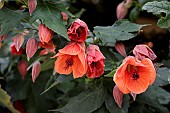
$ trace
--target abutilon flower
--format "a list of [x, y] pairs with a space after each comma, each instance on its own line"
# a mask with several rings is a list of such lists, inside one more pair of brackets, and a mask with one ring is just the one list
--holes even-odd
[[28, 0], [28, 6], [30, 15], [30, 17], [36, 8], [37, 2], [37, 0]]
[[117, 6], [116, 12], [117, 16], [117, 19], [122, 19], [126, 17], [124, 16], [126, 16], [128, 12], [128, 7], [124, 4], [126, 3], [122, 2]]
[[19, 71], [20, 75], [21, 74], [23, 80], [25, 77], [25, 76], [27, 73], [28, 63], [26, 62], [28, 61], [22, 60], [18, 62], [18, 66], [17, 67]]
[[137, 44], [133, 50], [133, 53], [137, 59], [138, 58], [140, 60], [145, 59], [143, 58], [148, 58], [153, 61], [154, 61], [158, 58], [157, 57], [153, 51], [146, 45], [142, 44], [138, 45]]
[[132, 56], [127, 56], [123, 61], [122, 65], [119, 67], [114, 75], [114, 79], [113, 79], [115, 83], [122, 93], [123, 92], [125, 94], [130, 93], [141, 94], [139, 93], [145, 92], [149, 85], [153, 84], [154, 81], [156, 77], [156, 72], [153, 64], [151, 60], [147, 58], [145, 58], [142, 60], [141, 61], [136, 58]]
[[98, 46], [94, 45], [89, 45], [86, 50], [87, 54], [86, 58], [88, 67], [87, 72], [87, 77], [90, 78], [100, 77], [104, 72], [104, 60], [105, 58], [101, 52]]
[[18, 52], [17, 50], [14, 43], [13, 44], [12, 43], [10, 47], [11, 49], [11, 54], [16, 55], [21, 55], [24, 51], [23, 47], [22, 49], [21, 47]]
[[39, 74], [41, 70], [41, 65], [39, 61], [37, 61], [33, 64], [32, 71], [32, 80], [34, 83]]
[[30, 58], [36, 53], [37, 49], [38, 49], [39, 43], [35, 38], [29, 38], [26, 45], [26, 50], [27, 58], [28, 62]]
[[85, 22], [79, 19], [78, 19], [74, 22], [73, 22], [68, 30], [68, 32], [67, 32], [69, 37], [71, 41], [80, 42], [84, 42], [86, 39], [88, 35], [88, 27]]
[[85, 47], [84, 43], [81, 43], [71, 42], [62, 49], [59, 50], [59, 51], [53, 58], [57, 57], [57, 60], [55, 62], [55, 68], [56, 72], [58, 72], [60, 74], [65, 74], [67, 75], [71, 73], [72, 71], [73, 73], [73, 77], [76, 78], [81, 77], [86, 73], [86, 69], [85, 54]]
[[38, 28], [39, 32], [38, 33], [40, 41], [43, 43], [47, 43], [52, 39], [53, 35], [53, 31], [49, 29], [49, 28], [44, 25], [46, 24], [40, 24], [39, 26], [39, 30]]

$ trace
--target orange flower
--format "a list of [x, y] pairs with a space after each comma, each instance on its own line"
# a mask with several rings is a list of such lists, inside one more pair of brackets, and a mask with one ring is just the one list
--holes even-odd
[[67, 75], [71, 73], [72, 71], [73, 73], [73, 77], [76, 78], [81, 77], [86, 73], [86, 69], [85, 54], [85, 47], [84, 43], [81, 43], [71, 42], [62, 49], [58, 50], [60, 51], [53, 57], [57, 57], [57, 60], [55, 62], [55, 70], [60, 74], [65, 74]]
[[129, 56], [124, 59], [122, 64], [117, 70], [114, 76], [114, 81], [117, 86], [120, 90], [121, 91], [125, 94], [132, 92], [132, 93], [139, 94], [143, 92], [145, 92], [149, 85], [151, 85], [154, 81], [156, 77], [156, 73], [155, 69], [151, 60], [147, 58], [144, 58], [144, 59], [140, 61], [136, 58], [132, 56]]
[[45, 55], [49, 53], [54, 53], [55, 55], [55, 47], [56, 49], [55, 45], [51, 39], [48, 43], [44, 43], [40, 42], [39, 45], [40, 46], [43, 48], [44, 48], [40, 53], [40, 55]]
[[49, 29], [49, 28], [44, 25], [46, 24], [40, 24], [39, 26], [39, 30], [38, 34], [41, 42], [43, 43], [46, 42], [47, 43], [52, 39], [53, 35], [53, 31]]

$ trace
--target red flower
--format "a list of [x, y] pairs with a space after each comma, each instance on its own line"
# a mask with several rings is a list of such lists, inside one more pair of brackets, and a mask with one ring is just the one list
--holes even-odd
[[23, 34], [20, 34], [16, 35], [13, 39], [15, 46], [17, 50], [18, 52], [19, 50], [23, 44], [24, 42], [24, 35]]
[[30, 17], [36, 8], [37, 2], [37, 0], [28, 0], [28, 6], [30, 15]]
[[155, 53], [146, 45], [142, 44], [140, 45], [136, 45], [134, 49], [133, 48], [133, 53], [137, 59], [138, 58], [140, 60], [145, 59], [143, 58], [148, 58], [153, 61], [158, 57], [155, 55]]
[[21, 74], [23, 80], [25, 77], [25, 76], [27, 73], [28, 64], [27, 61], [23, 60], [22, 60], [18, 62], [18, 66], [17, 66], [20, 74]]
[[98, 46], [94, 45], [89, 45], [86, 51], [87, 51], [87, 59], [86, 57], [88, 65], [87, 73], [87, 77], [90, 78], [100, 77], [103, 73], [104, 71], [104, 61], [105, 57], [103, 55], [100, 51]]
[[48, 43], [44, 43], [40, 42], [39, 45], [40, 46], [43, 48], [44, 48], [40, 53], [40, 55], [45, 55], [49, 53], [55, 53], [55, 46], [52, 40], [51, 39]]
[[32, 80], [34, 83], [39, 74], [41, 70], [41, 65], [39, 61], [37, 61], [33, 64], [32, 71]]
[[124, 94], [131, 93], [131, 92], [137, 94], [141, 94], [139, 93], [145, 92], [149, 85], [151, 85], [154, 81], [156, 77], [156, 72], [153, 64], [151, 60], [147, 58], [146, 58], [142, 60], [141, 61], [134, 57], [130, 56], [127, 56], [123, 61], [122, 65], [119, 67], [114, 75], [114, 81], [117, 86]]
[[51, 30], [43, 24], [40, 24], [39, 26], [39, 30], [38, 34], [41, 42], [44, 43], [44, 42], [47, 43], [52, 39], [53, 35], [53, 31]]
[[56, 72], [58, 72], [60, 74], [65, 74], [67, 75], [71, 73], [72, 71], [73, 73], [73, 77], [76, 78], [81, 77], [86, 73], [86, 69], [85, 54], [85, 47], [84, 43], [81, 43], [71, 42], [62, 49], [58, 50], [60, 51], [53, 57], [57, 57], [57, 60], [55, 62], [55, 68]]
[[121, 42], [117, 41], [115, 45], [116, 50], [122, 55], [122, 56], [127, 57], [124, 44]]
[[11, 49], [11, 54], [16, 55], [21, 55], [24, 51], [23, 47], [22, 49], [21, 47], [18, 52], [17, 50], [14, 43], [13, 44], [12, 43], [10, 47]]
[[72, 24], [68, 30], [68, 32], [67, 32], [69, 37], [71, 41], [80, 42], [84, 42], [86, 39], [88, 35], [88, 27], [85, 22], [79, 19], [76, 20], [76, 21], [72, 23]]

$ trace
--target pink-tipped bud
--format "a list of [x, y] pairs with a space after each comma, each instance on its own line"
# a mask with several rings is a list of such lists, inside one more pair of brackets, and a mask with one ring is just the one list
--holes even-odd
[[28, 0], [28, 6], [30, 15], [30, 17], [36, 8], [37, 2], [37, 0]]
[[68, 16], [65, 12], [61, 12], [62, 17], [63, 15], [63, 19], [66, 23], [68, 19]]
[[13, 39], [17, 52], [18, 51], [19, 51], [24, 42], [24, 35], [20, 34], [16, 35]]
[[126, 17], [124, 16], [126, 16], [128, 12], [128, 7], [124, 4], [126, 3], [122, 2], [117, 6], [116, 12], [117, 16], [117, 19], [122, 19]]
[[28, 42], [27, 40], [26, 49], [27, 58], [28, 62], [29, 60], [36, 52], [38, 48], [39, 44], [39, 42], [34, 38], [29, 38]]
[[113, 96], [115, 101], [120, 108], [121, 108], [123, 98], [123, 94], [115, 84], [113, 91]]
[[137, 94], [136, 94], [132, 92], [130, 93], [133, 98], [134, 102], [136, 99]]
[[49, 43], [51, 40], [53, 36], [53, 31], [49, 29], [49, 28], [44, 25], [46, 24], [40, 24], [39, 26], [39, 30], [38, 28], [39, 32], [38, 33], [40, 41], [43, 43]]
[[127, 57], [124, 44], [121, 42], [117, 41], [115, 45], [115, 48], [122, 56]]
[[39, 61], [38, 61], [34, 63], [32, 69], [32, 80], [34, 83], [39, 74], [41, 70], [41, 65]]
[[19, 60], [18, 66], [17, 66], [20, 74], [21, 74], [23, 80], [25, 77], [25, 76], [27, 73], [28, 64], [27, 61], [23, 60], [21, 60], [20, 62]]

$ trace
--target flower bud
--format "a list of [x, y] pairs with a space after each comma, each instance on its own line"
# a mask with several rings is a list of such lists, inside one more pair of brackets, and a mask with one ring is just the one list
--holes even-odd
[[121, 42], [116, 42], [115, 47], [115, 48], [122, 56], [127, 57], [124, 44]]
[[38, 48], [39, 44], [39, 42], [34, 38], [29, 38], [28, 42], [27, 40], [26, 49], [27, 58], [28, 62], [29, 60], [36, 52]]
[[117, 19], [122, 19], [126, 17], [124, 16], [126, 16], [128, 12], [128, 8], [126, 6], [124, 2], [120, 3], [117, 7], [116, 13], [117, 15]]
[[53, 31], [49, 29], [49, 28], [44, 25], [46, 24], [40, 24], [39, 27], [39, 33], [38, 31], [39, 38], [42, 43], [47, 43], [52, 39], [53, 35]]
[[20, 62], [19, 60], [18, 66], [17, 66], [20, 74], [21, 74], [23, 80], [25, 77], [25, 76], [27, 73], [28, 64], [27, 61], [23, 60], [21, 60]]
[[130, 93], [133, 98], [134, 102], [136, 99], [136, 95], [138, 95], [132, 92]]
[[32, 80], [34, 83], [39, 74], [41, 70], [41, 65], [39, 61], [38, 61], [34, 63], [32, 69]]
[[154, 61], [158, 58], [157, 57], [153, 51], [146, 45], [142, 44], [138, 45], [137, 44], [133, 50], [133, 53], [137, 59], [138, 58], [140, 60], [145, 59], [143, 58], [148, 58], [153, 61]]
[[123, 94], [115, 84], [113, 91], [113, 96], [115, 101], [120, 108], [121, 108], [123, 98]]
[[24, 42], [24, 35], [20, 34], [16, 35], [13, 39], [17, 52], [18, 50], [19, 52], [19, 50]]
[[30, 17], [36, 8], [37, 2], [37, 0], [28, 0], [28, 6], [30, 15]]
[[21, 55], [24, 51], [23, 47], [22, 49], [21, 47], [18, 52], [17, 50], [14, 43], [13, 44], [12, 43], [10, 47], [11, 51], [11, 54], [16, 55]]
[[65, 12], [61, 12], [61, 13], [63, 17], [63, 19], [66, 23], [68, 19], [68, 16]]

